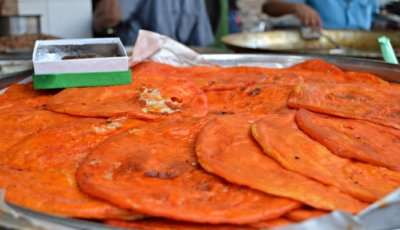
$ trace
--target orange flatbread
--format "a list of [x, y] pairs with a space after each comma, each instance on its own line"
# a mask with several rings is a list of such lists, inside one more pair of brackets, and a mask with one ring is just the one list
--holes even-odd
[[13, 100], [24, 99], [38, 96], [40, 95], [37, 91], [33, 90], [32, 84], [13, 84], [2, 90], [3, 91], [0, 95], [0, 101], [2, 102], [8, 100]]
[[208, 104], [208, 110], [209, 114], [235, 114], [237, 109], [234, 105], [234, 100], [238, 100], [238, 95], [242, 94], [240, 89], [235, 90], [214, 91], [210, 91], [206, 92]]
[[388, 126], [400, 129], [400, 93], [392, 88], [388, 87], [375, 87], [359, 84], [303, 84], [294, 90], [288, 101], [289, 105], [294, 108], [302, 108], [317, 112], [334, 115], [347, 118], [354, 118], [369, 121]]
[[20, 84], [16, 83], [11, 85], [6, 88], [4, 93], [0, 95], [0, 102], [12, 100], [17, 100], [33, 98], [41, 96], [48, 96], [56, 93], [58, 91], [54, 90], [35, 90], [32, 83]]
[[[136, 116], [136, 112], [141, 115], [140, 105], [136, 99], [137, 93], [135, 89], [129, 85], [127, 86], [122, 86], [102, 87], [80, 88], [72, 88], [66, 89], [51, 98], [48, 103], [47, 108], [52, 111], [74, 115], [88, 117], [111, 117], [128, 115], [133, 112], [132, 116]], [[147, 118], [146, 114], [143, 114], [144, 118]], [[136, 108], [134, 105], [136, 101], [137, 103]]]
[[66, 89], [53, 97], [49, 100], [47, 108], [52, 111], [80, 116], [91, 117], [109, 117], [126, 116], [141, 119], [156, 119], [161, 118], [169, 114], [179, 114], [183, 116], [196, 117], [204, 117], [207, 113], [207, 98], [203, 91], [196, 86], [189, 80], [172, 76], [161, 72], [159, 73], [143, 75], [136, 74], [133, 84], [129, 85], [106, 87], [76, 88]]
[[106, 223], [112, 226], [126, 229], [145, 230], [210, 230], [208, 229], [217, 230], [246, 230], [267, 229], [271, 228], [280, 227], [294, 223], [291, 221], [283, 218], [279, 218], [255, 223], [247, 225], [230, 225], [202, 224], [186, 222], [175, 221], [166, 219], [154, 218], [148, 218], [146, 219], [133, 221], [111, 220], [107, 221]]
[[323, 60], [319, 59], [313, 59], [298, 64], [286, 69], [287, 70], [295, 73], [303, 78], [305, 82], [336, 83], [357, 83], [375, 85], [381, 85], [386, 86], [390, 84], [379, 77], [369, 73], [348, 71], [346, 72], [342, 70], [338, 67]]
[[289, 71], [285, 69], [243, 66], [229, 67], [205, 66], [183, 67], [176, 67], [164, 64], [153, 62], [144, 62], [134, 67], [133, 72], [134, 79], [138, 76], [150, 75], [156, 73], [162, 73], [168, 75], [179, 76], [193, 81], [198, 86], [206, 92], [213, 91], [238, 90], [256, 84], [264, 84], [262, 83], [292, 86], [301, 83], [303, 75], [307, 78], [316, 79], [311, 71], [306, 71], [306, 73], [297, 74], [296, 71]]
[[263, 83], [272, 83], [280, 85], [295, 85], [300, 84], [304, 82], [309, 83], [344, 84], [354, 83], [355, 84], [363, 84], [375, 86], [389, 86], [389, 83], [374, 75], [366, 73], [354, 72], [346, 72], [334, 74], [334, 73], [319, 71], [315, 71], [303, 69], [298, 69], [294, 70], [290, 69], [272, 69], [274, 70], [265, 69], [263, 72], [269, 76]]
[[265, 81], [269, 77], [260, 70], [262, 69], [247, 67], [232, 67], [230, 68], [221, 68], [220, 70], [216, 71], [201, 73], [197, 73], [187, 76], [191, 79], [205, 91], [222, 90], [228, 90], [241, 88], [249, 86], [253, 84]]
[[107, 121], [95, 119], [79, 119], [67, 124], [46, 129], [27, 138], [11, 148], [0, 156], [0, 165], [5, 169], [1, 173], [0, 187], [5, 188], [7, 192], [6, 200], [21, 206], [55, 215], [74, 217], [100, 219], [107, 218], [111, 215], [115, 218], [125, 218], [138, 216], [137, 214], [125, 211], [81, 193], [76, 184], [75, 173], [79, 164], [92, 148], [110, 136], [122, 130], [143, 124], [139, 121]]
[[135, 80], [137, 76], [145, 75], [149, 75], [163, 73], [170, 75], [178, 75], [182, 77], [187, 77], [193, 74], [202, 74], [217, 71], [224, 67], [216, 66], [193, 66], [187, 67], [175, 66], [152, 61], [145, 61], [135, 65], [132, 69], [133, 74], [131, 79]]
[[38, 109], [42, 110], [46, 108], [46, 104], [48, 101], [50, 97], [48, 96], [38, 96], [40, 97], [35, 97], [26, 99], [10, 100], [5, 100], [4, 102], [0, 102], [0, 111], [2, 112], [11, 109], [16, 110], [20, 110], [20, 106], [22, 108], [28, 107], [34, 109]]
[[226, 90], [238, 89], [250, 86], [256, 84], [261, 84], [266, 83], [287, 86], [292, 86], [303, 82], [322, 83], [342, 83], [355, 82], [372, 83], [376, 84], [376, 80], [370, 76], [350, 75], [352, 74], [347, 75], [337, 67], [328, 63], [328, 69], [323, 69], [318, 71], [306, 68], [284, 69], [271, 68], [253, 67], [234, 67], [222, 68], [216, 71], [214, 67], [209, 71], [199, 72], [201, 73], [190, 74], [190, 70], [179, 74], [187, 77], [191, 79], [205, 91]]
[[386, 86], [390, 85], [390, 83], [382, 79], [375, 75], [368, 73], [363, 72], [359, 72], [347, 71], [349, 72], [345, 72], [344, 77], [346, 82], [353, 83], [360, 82], [358, 83], [369, 84]]
[[269, 229], [274, 228], [281, 227], [295, 223], [285, 218], [281, 217], [276, 219], [271, 220], [263, 221], [257, 223], [251, 224], [248, 225], [250, 226], [259, 229]]
[[311, 59], [292, 66], [283, 70], [283, 71], [292, 72], [303, 79], [304, 82], [315, 83], [342, 83], [346, 81], [344, 74], [344, 71], [335, 65], [329, 63], [323, 60], [319, 59]]
[[299, 110], [296, 115], [296, 123], [300, 129], [312, 138], [325, 146], [333, 153], [341, 157], [353, 159], [375, 165], [383, 166], [396, 171], [400, 171], [400, 130], [378, 125], [365, 121], [339, 118], [315, 113], [304, 110]]
[[138, 120], [130, 120], [123, 118], [112, 120], [95, 119], [81, 118], [65, 124], [51, 127], [43, 130], [26, 138], [10, 148], [0, 156], [0, 165], [4, 165], [15, 169], [28, 170], [41, 170], [49, 168], [57, 168], [61, 169], [66, 168], [76, 168], [79, 164], [86, 156], [90, 150], [109, 137], [128, 128], [142, 125], [146, 123]]
[[270, 84], [256, 84], [242, 89], [219, 91], [209, 91], [206, 93], [208, 100], [209, 113], [214, 114], [225, 114], [248, 113], [253, 113], [260, 114], [274, 112], [287, 108], [287, 101], [292, 88], [288, 86], [282, 86]]
[[136, 75], [146, 75], [163, 72], [166, 75], [174, 75], [184, 77], [191, 80], [202, 89], [206, 91], [237, 90], [256, 84], [268, 83], [273, 84], [291, 86], [304, 82], [337, 83], [342, 83], [357, 82], [365, 84], [378, 84], [387, 85], [388, 83], [372, 74], [356, 72], [345, 72], [336, 66], [322, 60], [317, 59], [304, 62], [289, 68], [281, 69], [274, 68], [252, 67], [245, 66], [233, 67], [218, 67], [214, 66], [208, 67], [176, 67], [164, 64], [153, 62], [147, 62], [140, 64], [133, 69], [135, 78]]
[[29, 171], [12, 169], [4, 166], [0, 166], [0, 188], [6, 189], [6, 201], [16, 205], [53, 215], [68, 217], [74, 217], [92, 219], [103, 219], [107, 218], [126, 219], [131, 219], [140, 218], [142, 215], [135, 214], [118, 208], [88, 196], [80, 192], [75, 181], [74, 172], [55, 169], [49, 169], [41, 171]]
[[[308, 70], [292, 70], [282, 69], [280, 75], [283, 76], [288, 76], [293, 75], [296, 77], [292, 80], [290, 85], [295, 85], [300, 84], [304, 82], [311, 83], [333, 83], [331, 84], [343, 83], [344, 79], [342, 75], [336, 75], [331, 73], [319, 72]], [[277, 81], [278, 84], [286, 84], [283, 82]], [[293, 80], [296, 79], [296, 78], [301, 80]]]
[[16, 106], [12, 106], [6, 109], [2, 109], [0, 113], [0, 155], [12, 146], [27, 137], [36, 133], [41, 130], [57, 125], [59, 125], [77, 119], [70, 116], [51, 112], [40, 109], [33, 108], [29, 105], [20, 104]]
[[285, 215], [285, 218], [295, 222], [299, 222], [314, 218], [320, 217], [328, 214], [328, 212], [320, 210], [309, 208], [301, 208], [292, 211]]
[[394, 190], [400, 186], [400, 173], [385, 168], [362, 163], [354, 162], [350, 160], [338, 157], [332, 153], [322, 145], [310, 138], [297, 127], [295, 121], [295, 112], [284, 115], [266, 115], [266, 117], [256, 122], [252, 127], [252, 133], [256, 140], [262, 147], [265, 153], [280, 163], [283, 167], [319, 181], [326, 184], [335, 186], [342, 191], [347, 193], [363, 201], [371, 202], [381, 198]]
[[265, 84], [273, 84], [283, 86], [295, 86], [305, 81], [303, 73], [298, 74], [300, 73], [293, 71], [288, 71], [284, 69], [270, 69], [266, 68], [262, 70], [265, 74], [269, 76], [267, 79], [262, 82], [258, 83], [260, 84], [264, 83]]
[[311, 59], [292, 66], [287, 69], [292, 70], [304, 70], [316, 72], [321, 72], [327, 74], [331, 74], [336, 76], [341, 75], [344, 73], [340, 68], [321, 59]]
[[105, 222], [112, 226], [126, 229], [141, 230], [211, 230], [209, 229], [216, 230], [256, 230], [257, 228], [252, 227], [248, 226], [232, 225], [203, 224], [187, 222], [183, 222], [166, 219], [156, 218], [151, 218], [147, 219], [134, 221], [130, 221], [112, 220]]
[[193, 81], [197, 86], [206, 91], [221, 90], [230, 90], [245, 87], [255, 83], [262, 82], [270, 77], [264, 73], [264, 68], [254, 67], [228, 67], [206, 66], [182, 67], [176, 67], [169, 65], [153, 62], [145, 62], [138, 65], [133, 68], [133, 79], [135, 80], [137, 76], [163, 73], [163, 74], [179, 76]]
[[96, 148], [81, 165], [77, 174], [78, 182], [82, 190], [91, 195], [111, 202], [119, 206], [149, 215], [200, 223], [209, 223], [218, 224], [222, 223], [235, 224], [251, 223], [263, 220], [276, 218], [297, 207], [298, 202], [282, 198], [273, 197], [244, 187], [233, 185], [203, 171], [198, 165], [194, 150], [194, 140], [197, 133], [207, 120], [173, 120], [142, 127], [108, 140]]
[[356, 82], [366, 84], [374, 84], [387, 85], [387, 82], [372, 74], [359, 72], [345, 72], [336, 66], [320, 59], [314, 59], [293, 66], [289, 68], [280, 69], [276, 68], [254, 67], [244, 66], [228, 67], [206, 66], [182, 67], [176, 67], [169, 65], [153, 62], [145, 62], [138, 65], [133, 69], [134, 73], [134, 80], [136, 75], [159, 73], [163, 73], [167, 75], [175, 75], [184, 77], [192, 80], [201, 88], [206, 91], [232, 90], [247, 87], [254, 84], [265, 83], [271, 83], [281, 85], [295, 85], [303, 82], [342, 83]]
[[302, 202], [314, 207], [329, 210], [339, 209], [354, 213], [359, 211], [367, 205], [343, 193], [339, 192], [336, 188], [327, 186], [296, 173], [286, 170], [269, 157], [263, 154], [261, 150], [252, 139], [250, 133], [250, 124], [260, 117], [239, 115], [237, 116], [226, 116], [217, 118], [213, 121], [207, 124], [199, 135], [196, 144], [196, 151], [200, 164], [208, 171], [216, 174], [231, 182], [247, 186], [271, 194], [294, 199]]
[[48, 99], [51, 95], [56, 93], [57, 91], [50, 90], [42, 91], [34, 90], [31, 82], [26, 84], [13, 84], [6, 88], [3, 93], [0, 94], [0, 110], [5, 109], [16, 106], [20, 106], [22, 105], [34, 107], [41, 107], [45, 105]]

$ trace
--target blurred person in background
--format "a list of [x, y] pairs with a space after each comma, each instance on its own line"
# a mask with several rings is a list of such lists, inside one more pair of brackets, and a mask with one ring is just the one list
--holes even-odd
[[331, 29], [358, 29], [369, 30], [371, 27], [373, 22], [374, 14], [378, 12], [378, 0], [267, 0], [263, 6], [263, 11], [271, 16], [282, 16], [288, 14], [293, 14], [298, 17], [301, 22], [304, 26]]
[[[222, 14], [226, 14], [228, 20], [227, 24], [228, 28], [228, 33], [236, 33], [241, 31], [241, 20], [238, 7], [237, 4], [239, 0], [205, 0], [206, 5], [208, 14], [209, 16], [212, 27], [214, 33], [217, 33], [218, 28], [221, 22], [221, 18]], [[227, 4], [225, 5], [227, 12], [224, 12], [223, 8], [223, 4]]]
[[229, 14], [228, 12], [229, 18], [229, 33], [237, 33], [241, 32], [241, 20], [238, 7], [237, 4], [238, 0], [228, 0], [229, 6]]
[[206, 46], [212, 44], [214, 40], [212, 31], [204, 1], [200, 0], [98, 0], [94, 2], [94, 28], [95, 36], [99, 37], [110, 36], [119, 36], [125, 45], [133, 45], [140, 29], [150, 30], [170, 37], [187, 45], [196, 46]]

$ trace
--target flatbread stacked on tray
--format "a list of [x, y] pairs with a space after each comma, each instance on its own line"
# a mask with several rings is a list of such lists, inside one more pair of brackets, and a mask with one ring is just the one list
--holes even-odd
[[60, 91], [35, 92], [30, 85], [12, 85], [0, 98], [0, 175], [0, 187], [5, 189], [8, 202], [38, 211], [59, 216], [89, 219], [118, 227], [137, 229], [257, 229], [286, 225], [321, 216], [337, 209], [355, 214], [400, 186], [400, 124], [400, 96], [397, 85], [389, 83], [371, 74], [345, 71], [321, 60], [311, 60], [285, 69], [250, 67], [177, 67], [146, 61], [133, 68], [133, 84], [121, 86], [67, 89]]

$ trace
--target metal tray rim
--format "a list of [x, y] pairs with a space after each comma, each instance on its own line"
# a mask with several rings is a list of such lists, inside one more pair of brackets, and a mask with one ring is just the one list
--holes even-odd
[[[380, 71], [387, 71], [397, 76], [397, 80], [400, 81], [400, 65], [389, 64], [379, 61], [375, 61], [367, 59], [335, 57], [317, 55], [304, 55], [282, 54], [205, 54], [200, 56], [214, 64], [227, 65], [250, 64], [255, 61], [263, 67], [269, 61], [280, 62], [282, 68], [283, 67], [314, 58], [321, 58], [345, 68], [355, 67], [357, 69], [369, 67]], [[83, 220], [54, 216], [28, 209], [12, 204], [8, 204], [14, 211], [30, 218], [35, 219], [41, 222], [58, 225], [67, 229], [99, 229], [108, 230], [119, 229], [99, 223]], [[0, 83], [5, 80], [6, 79], [0, 79]], [[17, 218], [16, 221], [20, 221]]]

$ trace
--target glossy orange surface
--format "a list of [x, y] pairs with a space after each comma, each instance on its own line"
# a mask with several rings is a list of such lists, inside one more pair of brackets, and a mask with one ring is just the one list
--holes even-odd
[[395, 87], [374, 86], [370, 86], [363, 84], [308, 84], [306, 83], [298, 86], [292, 93], [288, 102], [289, 106], [297, 109], [302, 108], [313, 111], [347, 118], [351, 118], [365, 120], [384, 125], [400, 129], [400, 93]]
[[133, 221], [120, 221], [112, 220], [105, 222], [112, 226], [126, 229], [141, 230], [207, 230], [211, 229], [220, 230], [256, 230], [256, 228], [249, 226], [230, 225], [202, 224], [186, 222], [183, 222], [165, 219], [161, 219], [151, 218], [153, 219], [148, 219]]
[[222, 177], [231, 182], [247, 186], [269, 194], [290, 198], [320, 209], [331, 210], [339, 209], [354, 213], [359, 211], [367, 205], [343, 193], [339, 192], [336, 188], [322, 184], [294, 172], [287, 170], [282, 167], [275, 161], [262, 153], [262, 151], [252, 139], [250, 132], [250, 125], [261, 117], [237, 115], [236, 116], [226, 116], [218, 118], [207, 124], [199, 135], [196, 146], [196, 151], [200, 164], [208, 171]]
[[146, 105], [140, 99], [140, 95], [145, 89], [158, 90], [163, 98], [179, 102], [179, 110], [177, 114], [185, 116], [200, 117], [207, 115], [207, 98], [203, 91], [196, 86], [189, 80], [179, 77], [164, 75], [165, 73], [159, 72], [155, 74], [144, 73], [142, 74], [134, 74], [135, 81], [130, 85], [102, 87], [78, 88], [65, 89], [50, 99], [47, 106], [49, 110], [72, 115], [88, 117], [111, 117], [126, 116], [134, 118], [149, 120], [159, 119], [168, 115], [166, 114], [145, 112]]
[[383, 166], [396, 171], [400, 171], [400, 130], [395, 129], [378, 125], [365, 121], [350, 119], [346, 119], [319, 114], [304, 110], [299, 110], [296, 114], [296, 122], [300, 129], [312, 138], [327, 147], [332, 153], [345, 158], [353, 159], [368, 163], [375, 165]]
[[116, 126], [116, 120], [112, 123], [99, 119], [80, 119], [72, 122], [43, 130], [34, 135], [30, 136], [0, 155], [0, 187], [6, 189], [6, 200], [17, 205], [51, 214], [70, 217], [101, 219], [113, 216], [113, 218], [134, 218], [141, 215], [123, 210], [82, 193], [78, 188], [75, 177], [75, 173], [78, 166], [92, 148], [110, 136], [125, 129], [141, 125], [141, 121], [117, 121], [121, 124]]
[[264, 153], [271, 157], [280, 163], [283, 167], [337, 188], [363, 201], [372, 202], [381, 198], [394, 190], [400, 186], [400, 173], [380, 167], [354, 161], [339, 157], [332, 153], [321, 144], [313, 140], [301, 131], [297, 126], [295, 122], [295, 111], [284, 115], [266, 115], [266, 117], [256, 122], [252, 127], [252, 133], [257, 142], [262, 146]]
[[321, 216], [329, 214], [328, 212], [320, 210], [308, 208], [301, 208], [292, 211], [285, 215], [285, 218], [295, 222], [299, 222], [314, 218], [321, 217]]
[[[289, 224], [311, 218], [332, 210], [342, 210], [357, 213], [370, 203], [398, 188], [400, 181], [398, 167], [397, 151], [400, 123], [399, 85], [389, 83], [370, 73], [345, 71], [323, 60], [310, 60], [288, 68], [269, 68], [246, 66], [223, 67], [215, 66], [178, 67], [154, 62], [143, 62], [131, 68], [133, 81], [130, 85], [43, 91], [34, 91], [31, 83], [11, 85], [0, 97], [0, 187], [7, 189], [6, 201], [35, 210], [55, 215], [98, 220], [149, 218], [141, 221], [111, 222], [126, 228], [161, 229], [249, 229]], [[303, 108], [326, 115], [298, 113], [299, 130], [295, 122], [295, 109]]]
[[0, 113], [0, 154], [8, 150], [12, 146], [27, 137], [35, 134], [44, 129], [71, 121], [76, 119], [67, 115], [59, 114], [48, 111], [41, 109], [34, 108], [29, 105], [20, 104], [18, 105], [12, 106], [6, 109], [2, 109]]
[[209, 113], [214, 114], [226, 114], [249, 113], [253, 113], [260, 114], [274, 112], [287, 108], [287, 101], [292, 88], [289, 86], [283, 86], [271, 84], [257, 84], [244, 88], [234, 90], [216, 91], [210, 91], [206, 92], [208, 100]]
[[85, 193], [106, 200], [119, 206], [149, 215], [202, 223], [223, 223], [240, 224], [251, 223], [263, 220], [276, 218], [297, 207], [298, 202], [261, 193], [248, 188], [231, 184], [217, 177], [207, 173], [198, 165], [194, 150], [194, 140], [199, 130], [207, 120], [175, 120], [135, 129], [110, 139], [97, 147], [81, 165], [77, 173], [78, 183]]

